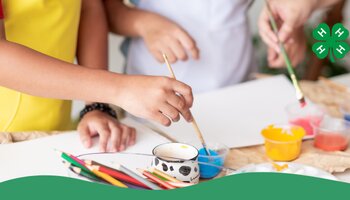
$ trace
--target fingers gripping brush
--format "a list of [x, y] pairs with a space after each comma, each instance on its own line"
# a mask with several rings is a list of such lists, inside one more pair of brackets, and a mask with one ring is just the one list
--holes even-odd
[[306, 105], [306, 101], [305, 100], [304, 95], [301, 90], [296, 76], [292, 65], [284, 46], [283, 42], [280, 41], [278, 37], [278, 29], [276, 21], [272, 14], [271, 8], [270, 7], [267, 1], [264, 2], [266, 2], [267, 10], [268, 13], [271, 26], [274, 32], [277, 37], [278, 42], [281, 53], [285, 61], [289, 75], [296, 92], [296, 96], [302, 108], [303, 107]]

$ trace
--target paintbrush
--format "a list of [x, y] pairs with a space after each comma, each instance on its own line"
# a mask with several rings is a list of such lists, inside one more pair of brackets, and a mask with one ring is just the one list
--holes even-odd
[[[192, 118], [192, 123], [191, 123], [194, 128], [196, 133], [197, 133], [197, 135], [201, 142], [203, 147], [205, 150], [208, 156], [209, 155], [210, 157], [210, 151], [208, 149], [203, 136], [194, 117], [193, 116], [191, 112]], [[176, 77], [172, 68], [170, 64], [166, 55], [166, 54], [162, 53], [164, 54], [162, 54], [165, 62], [167, 66], [172, 78], [176, 80]]]
[[265, 0], [266, 5], [267, 9], [267, 13], [268, 13], [271, 26], [277, 38], [279, 45], [280, 50], [282, 54], [286, 64], [288, 72], [292, 81], [294, 87], [296, 91], [296, 96], [302, 108], [303, 107], [306, 105], [306, 102], [303, 94], [300, 88], [299, 83], [295, 74], [294, 69], [292, 65], [288, 55], [284, 47], [284, 44], [279, 40], [278, 33], [278, 29], [276, 21], [273, 15], [270, 7], [267, 1]]

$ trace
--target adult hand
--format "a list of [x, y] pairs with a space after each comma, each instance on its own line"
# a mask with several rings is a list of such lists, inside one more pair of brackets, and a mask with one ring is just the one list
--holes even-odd
[[[306, 43], [306, 39], [305, 34], [302, 28], [301, 28], [293, 34], [290, 40], [290, 42], [285, 43], [284, 46], [287, 53], [293, 66], [295, 66], [302, 62], [305, 57], [306, 47], [307, 49]], [[286, 65], [283, 55], [280, 53], [276, 52], [273, 48], [269, 47], [268, 50], [268, 55], [267, 59], [268, 61], [269, 67], [276, 68], [285, 67]]]
[[296, 30], [303, 26], [315, 8], [318, 1], [316, 0], [310, 0], [306, 1], [302, 0], [268, 0], [269, 5], [272, 13], [277, 22], [279, 27], [278, 35], [277, 37], [271, 27], [268, 12], [266, 5], [264, 7], [259, 18], [258, 26], [260, 34], [263, 40], [268, 46], [272, 48], [277, 52], [279, 52], [278, 37], [281, 42], [286, 43], [292, 41], [289, 41]]

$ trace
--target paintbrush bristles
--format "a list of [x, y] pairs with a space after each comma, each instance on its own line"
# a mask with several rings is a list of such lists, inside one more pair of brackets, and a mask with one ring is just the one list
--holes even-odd
[[294, 87], [296, 91], [296, 96], [302, 107], [304, 107], [306, 103], [304, 96], [301, 90], [297, 79], [291, 62], [287, 53], [284, 47], [284, 44], [280, 40], [278, 36], [278, 29], [276, 21], [274, 17], [273, 16], [271, 8], [267, 1], [268, 0], [265, 0], [267, 10], [267, 14], [268, 13], [271, 26], [277, 38], [277, 41], [279, 45], [281, 53], [285, 61], [287, 68], [289, 74], [292, 81]]

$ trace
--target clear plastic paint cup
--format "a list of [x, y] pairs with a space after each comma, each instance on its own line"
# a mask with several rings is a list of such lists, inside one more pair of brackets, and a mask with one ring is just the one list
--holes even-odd
[[209, 142], [206, 144], [208, 149], [210, 153], [210, 155], [207, 154], [201, 143], [197, 142], [193, 143], [190, 144], [192, 144], [197, 148], [199, 149], [199, 154], [198, 158], [200, 173], [200, 178], [208, 179], [217, 176], [221, 171], [229, 151], [229, 148], [225, 145], [221, 143], [217, 142]]
[[339, 108], [341, 112], [344, 119], [345, 120], [350, 122], [350, 97], [348, 98], [341, 103], [340, 108]]
[[348, 147], [350, 132], [350, 122], [340, 118], [336, 118], [326, 115], [320, 123], [316, 124], [312, 124], [314, 128], [316, 134], [314, 140], [314, 146], [325, 151], [343, 151], [347, 149]]
[[311, 124], [311, 122], [315, 124], [318, 124], [322, 119], [324, 115], [324, 113], [321, 108], [309, 102], [308, 102], [306, 106], [302, 107], [301, 107], [299, 103], [294, 103], [287, 105], [285, 109], [288, 116], [288, 120], [289, 124], [299, 126], [305, 129], [306, 135], [309, 136], [313, 136], [314, 134], [313, 128]]
[[293, 125], [270, 125], [263, 129], [261, 133], [265, 140], [265, 151], [267, 156], [271, 159], [275, 161], [290, 161], [296, 159], [300, 155], [301, 149], [302, 139], [305, 135], [305, 131], [302, 127]]

